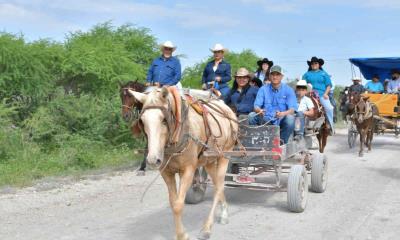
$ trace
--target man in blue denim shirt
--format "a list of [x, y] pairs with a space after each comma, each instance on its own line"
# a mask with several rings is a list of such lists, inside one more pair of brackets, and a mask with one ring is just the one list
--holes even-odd
[[176, 50], [176, 46], [174, 46], [172, 42], [166, 41], [161, 47], [162, 55], [154, 60], [151, 65], [148, 71], [147, 78], [146, 86], [152, 85], [160, 87], [165, 85], [170, 86], [178, 84], [181, 78], [181, 66], [180, 62], [177, 58], [172, 56], [172, 52]]
[[280, 134], [281, 140], [285, 143], [287, 143], [290, 136], [294, 130], [295, 121], [294, 112], [297, 108], [297, 99], [294, 90], [289, 86], [281, 82], [283, 78], [282, 70], [280, 66], [276, 65], [271, 68], [270, 75], [271, 84], [265, 85], [259, 89], [254, 105], [254, 112], [249, 114], [249, 125], [260, 125], [266, 122], [271, 124], [280, 126]]
[[202, 81], [202, 89], [204, 90], [214, 88], [220, 91], [222, 96], [222, 99], [226, 99], [230, 91], [229, 87], [227, 83], [231, 80], [231, 65], [223, 60], [224, 54], [227, 50], [220, 44], [216, 44], [210, 51], [212, 51], [214, 55], [214, 60], [209, 62], [206, 66], [203, 72]]

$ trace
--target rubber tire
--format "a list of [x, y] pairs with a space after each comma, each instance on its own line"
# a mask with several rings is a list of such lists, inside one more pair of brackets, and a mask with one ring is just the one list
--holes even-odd
[[295, 165], [291, 167], [291, 169], [288, 178], [287, 195], [288, 209], [292, 212], [300, 213], [305, 210], [307, 204], [308, 190], [307, 171], [303, 165]]
[[[203, 201], [205, 196], [207, 185], [206, 181], [207, 179], [207, 173], [203, 167], [198, 167], [200, 168], [197, 168], [194, 176], [192, 185], [188, 190], [186, 194], [185, 201], [185, 203], [190, 204], [195, 204], [199, 203]], [[194, 186], [195, 184], [196, 178], [196, 174], [201, 174], [202, 183], [200, 183], [200, 186]]]
[[322, 193], [326, 190], [328, 177], [328, 173], [327, 170], [328, 166], [328, 162], [327, 158], [324, 154], [318, 153], [313, 154], [311, 169], [311, 190], [314, 192], [318, 193]]

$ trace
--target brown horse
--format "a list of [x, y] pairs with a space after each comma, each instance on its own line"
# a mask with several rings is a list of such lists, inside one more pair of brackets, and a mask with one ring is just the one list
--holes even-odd
[[363, 155], [363, 149], [364, 143], [368, 147], [368, 151], [372, 150], [371, 149], [371, 145], [375, 128], [377, 124], [377, 120], [373, 117], [379, 114], [377, 107], [372, 103], [368, 102], [368, 97], [364, 97], [362, 94], [356, 93], [352, 93], [351, 98], [352, 102], [351, 103], [354, 107], [354, 112], [352, 116], [352, 120], [356, 126], [358, 131], [360, 135], [360, 145], [359, 156], [362, 157]]
[[315, 107], [314, 112], [314, 116], [311, 117], [311, 120], [316, 120], [316, 122], [323, 118], [324, 116], [324, 121], [318, 126], [317, 131], [316, 138], [317, 136], [319, 147], [319, 153], [323, 153], [327, 143], [327, 139], [330, 134], [330, 127], [324, 110], [322, 105], [319, 100], [318, 93], [312, 92], [311, 91], [308, 95], [311, 99]]
[[[143, 106], [140, 116], [141, 125], [148, 139], [148, 150], [147, 161], [148, 165], [158, 167], [168, 189], [170, 205], [174, 214], [176, 239], [181, 240], [189, 239], [182, 223], [182, 215], [186, 193], [191, 186], [196, 169], [200, 166], [204, 166], [214, 185], [214, 197], [211, 210], [204, 224], [199, 238], [208, 239], [211, 233], [216, 207], [221, 204], [221, 214], [219, 218], [221, 223], [228, 223], [227, 205], [224, 193], [224, 180], [229, 160], [221, 154], [217, 157], [206, 157], [202, 154], [206, 148], [218, 152], [232, 150], [237, 140], [238, 126], [236, 116], [224, 102], [216, 99], [208, 101], [202, 105], [203, 113], [199, 114], [190, 102], [183, 100], [177, 101], [176, 91], [171, 90], [172, 87], [159, 89], [155, 89], [147, 94], [129, 91]], [[174, 178], [178, 174], [180, 178], [179, 189]], [[179, 136], [176, 140], [173, 136]]]
[[[127, 122], [131, 122], [135, 120], [135, 115], [137, 115], [142, 109], [143, 104], [135, 99], [131, 94], [129, 94], [128, 90], [139, 92], [144, 92], [146, 88], [145, 84], [135, 81], [130, 81], [124, 84], [120, 84], [120, 96], [122, 103], [122, 107], [121, 112], [123, 119]], [[140, 166], [139, 171], [138, 169], [137, 175], [141, 176], [145, 174], [146, 164], [146, 159], [145, 161], [146, 154], [145, 154]], [[140, 135], [140, 131], [136, 127], [135, 121], [131, 126], [132, 135], [136, 136]]]

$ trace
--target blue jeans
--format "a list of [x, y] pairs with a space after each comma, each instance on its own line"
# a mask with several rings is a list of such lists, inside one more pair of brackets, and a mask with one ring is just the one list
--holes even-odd
[[323, 106], [326, 113], [326, 115], [330, 124], [332, 131], [334, 130], [333, 113], [333, 107], [329, 99], [324, 99], [321, 95], [320, 100], [320, 101], [322, 105]]
[[298, 129], [297, 130], [297, 126], [295, 126], [295, 135], [299, 135], [303, 136], [305, 131], [305, 117], [304, 112], [297, 112], [296, 115], [296, 119], [299, 119], [300, 125]]
[[[276, 125], [280, 125], [280, 137], [282, 141], [286, 144], [291, 134], [293, 133], [295, 125], [295, 117], [292, 115], [288, 115], [276, 121]], [[248, 114], [248, 119], [249, 125], [261, 125], [265, 123], [263, 116], [259, 115], [256, 114], [258, 113], [252, 112]]]

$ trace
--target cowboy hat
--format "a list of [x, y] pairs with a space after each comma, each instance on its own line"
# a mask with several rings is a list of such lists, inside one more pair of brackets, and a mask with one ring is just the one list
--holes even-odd
[[356, 76], [352, 78], [352, 81], [362, 81], [361, 77], [358, 77]]
[[263, 63], [267, 63], [269, 67], [273, 66], [273, 61], [269, 61], [269, 59], [267, 58], [263, 58], [262, 60], [258, 60], [257, 63], [258, 66], [261, 67]]
[[212, 52], [221, 51], [226, 52], [229, 50], [225, 48], [224, 48], [222, 44], [218, 43], [216, 44], [215, 44], [213, 48], [210, 48], [210, 51]]
[[310, 67], [311, 65], [311, 64], [315, 62], [319, 63], [320, 66], [324, 65], [324, 60], [322, 58], [318, 58], [314, 56], [315, 57], [312, 57], [310, 61], [307, 61], [307, 63]]
[[263, 85], [262, 81], [258, 78], [257, 77], [253, 77], [252, 79], [251, 77], [251, 82], [253, 82], [256, 86], [260, 88], [260, 87], [264, 86]]
[[172, 51], [175, 51], [177, 49], [177, 45], [176, 47], [171, 41], [167, 41], [162, 44], [160, 44], [160, 49], [162, 50], [164, 48], [172, 48]]
[[299, 80], [296, 85], [296, 89], [298, 87], [306, 88], [307, 90], [308, 91], [312, 89], [312, 85], [307, 83], [306, 80], [302, 80], [304, 79], [300, 80]]
[[250, 73], [247, 69], [242, 67], [243, 68], [239, 68], [237, 71], [235, 75], [235, 77], [250, 77]]

